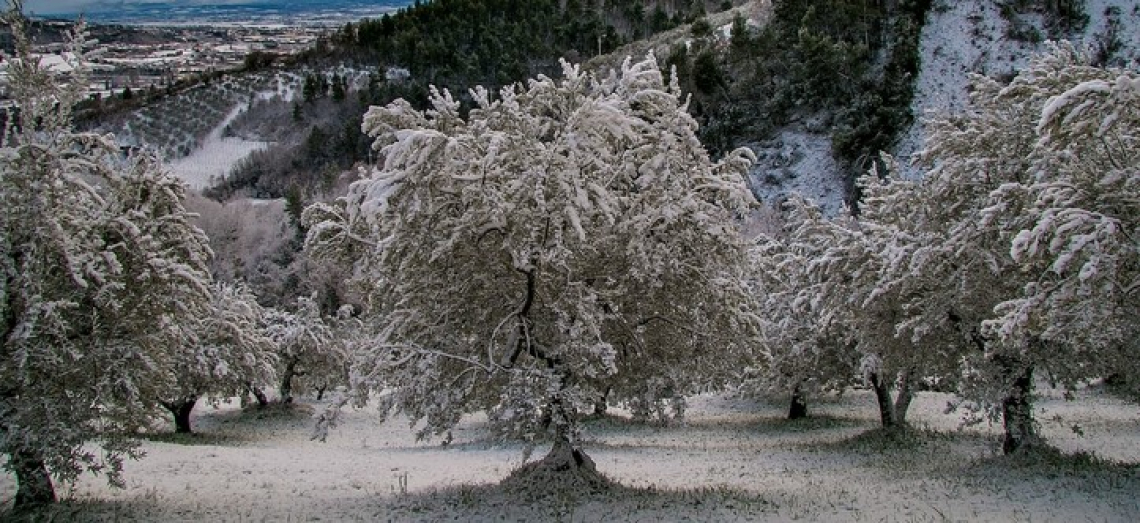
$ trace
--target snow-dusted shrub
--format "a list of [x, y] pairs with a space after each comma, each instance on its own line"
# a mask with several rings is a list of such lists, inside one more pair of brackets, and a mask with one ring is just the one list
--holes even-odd
[[424, 423], [421, 436], [446, 432], [467, 412], [488, 410], [519, 437], [555, 436], [555, 455], [570, 457], [580, 411], [591, 410], [607, 388], [636, 387], [655, 377], [668, 376], [678, 391], [717, 385], [742, 367], [740, 355], [754, 348], [756, 321], [753, 299], [746, 285], [746, 250], [738, 225], [751, 197], [742, 179], [752, 156], [742, 149], [714, 164], [701, 145], [675, 84], [667, 86], [652, 56], [600, 79], [567, 64], [561, 81], [544, 77], [503, 89], [497, 98], [481, 87], [472, 92], [476, 105], [465, 118], [450, 93], [433, 91], [430, 110], [419, 112], [403, 100], [369, 110], [363, 126], [374, 137], [384, 164], [334, 204], [318, 204], [305, 210], [309, 251], [354, 262], [357, 283], [369, 291], [371, 309], [366, 313], [379, 334], [354, 364], [354, 385], [359, 392], [389, 388], [386, 405]]

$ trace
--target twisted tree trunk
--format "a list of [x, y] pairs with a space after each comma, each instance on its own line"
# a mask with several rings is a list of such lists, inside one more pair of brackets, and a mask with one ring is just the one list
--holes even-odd
[[56, 496], [52, 482], [44, 460], [39, 451], [22, 447], [10, 453], [10, 464], [17, 480], [18, 488], [13, 507], [13, 511], [20, 512], [56, 502]]
[[264, 392], [261, 388], [256, 386], [250, 385], [249, 388], [250, 391], [256, 399], [259, 408], [263, 408], [267, 406], [269, 402], [268, 398]]
[[894, 404], [893, 410], [894, 420], [897, 426], [907, 426], [907, 415], [909, 408], [914, 396], [913, 375], [913, 371], [907, 370], [900, 374], [897, 395]]
[[1003, 362], [1003, 372], [1008, 376], [1014, 376], [1009, 393], [1002, 401], [1003, 424], [1005, 431], [1003, 446], [1003, 454], [1012, 454], [1040, 443], [1036, 429], [1032, 409], [1033, 375], [1033, 368], [1030, 364], [1019, 369], [1007, 362]]
[[299, 358], [291, 358], [286, 363], [284, 371], [282, 374], [279, 390], [280, 401], [284, 404], [288, 404], [292, 403], [294, 398], [292, 394], [293, 386], [293, 379], [301, 374], [297, 369], [299, 362]]
[[889, 381], [885, 380], [877, 373], [870, 373], [868, 377], [876, 396], [877, 404], [879, 409], [881, 421], [881, 426], [888, 429], [896, 427], [896, 420], [894, 414], [894, 407], [891, 396], [891, 390], [892, 386]]

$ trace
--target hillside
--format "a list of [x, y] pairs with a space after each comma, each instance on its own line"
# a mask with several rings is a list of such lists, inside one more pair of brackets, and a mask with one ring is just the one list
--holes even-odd
[[[1140, 8], [1124, 0], [1087, 0], [1062, 13], [1061, 3], [1033, 0], [1002, 2], [992, 0], [873, 2], [849, 0], [705, 2], [703, 7], [680, 9], [675, 2], [611, 2], [605, 11], [584, 10], [576, 3], [530, 3], [514, 17], [499, 17], [508, 4], [448, 0], [406, 9], [391, 16], [344, 26], [325, 47], [308, 54], [284, 72], [236, 74], [105, 121], [100, 127], [116, 133], [125, 145], [157, 147], [200, 189], [229, 175], [228, 181], [208, 191], [217, 199], [236, 194], [274, 198], [295, 190], [309, 197], [335, 188], [337, 175], [368, 156], [368, 139], [355, 130], [365, 108], [402, 97], [423, 105], [430, 84], [449, 88], [462, 98], [470, 85], [499, 85], [538, 74], [555, 74], [557, 59], [584, 60], [587, 68], [599, 70], [617, 66], [627, 56], [642, 56], [652, 51], [662, 63], [677, 68], [682, 88], [694, 97], [690, 107], [702, 123], [701, 136], [714, 155], [738, 146], [749, 146], [759, 157], [751, 177], [753, 193], [763, 202], [774, 203], [793, 192], [808, 196], [834, 215], [856, 202], [851, 183], [884, 149], [905, 158], [917, 151], [923, 140], [922, 114], [932, 110], [953, 110], [962, 107], [969, 72], [1009, 78], [1049, 38], [1066, 38], [1090, 47], [1103, 61], [1136, 65], [1140, 47]], [[325, 75], [321, 94], [297, 98], [306, 76]], [[347, 92], [333, 97], [332, 78], [356, 75]], [[479, 31], [458, 22], [479, 20]], [[211, 164], [210, 168], [191, 170], [186, 165]]]
[[1093, 0], [1076, 4], [1024, 0], [1015, 2], [984, 0], [916, 2], [867, 2], [826, 0], [795, 2], [750, 1], [732, 10], [707, 17], [707, 26], [688, 24], [627, 45], [586, 63], [597, 70], [617, 66], [626, 55], [639, 56], [651, 51], [663, 62], [677, 67], [684, 88], [694, 96], [692, 107], [702, 122], [702, 136], [715, 154], [741, 145], [751, 148], [759, 156], [750, 176], [753, 192], [761, 202], [774, 203], [795, 192], [816, 201], [830, 214], [838, 214], [856, 201], [851, 181], [869, 167], [881, 149], [906, 159], [920, 148], [925, 134], [921, 116], [930, 111], [954, 111], [963, 107], [969, 73], [1009, 78], [1051, 39], [1068, 39], [1088, 48], [1100, 60], [1117, 65], [1140, 65], [1140, 7], [1122, 0]]
[[[957, 111], [963, 108], [967, 98], [967, 72], [1007, 78], [1024, 66], [1032, 54], [1044, 49], [1042, 38], [1059, 36], [1091, 49], [1101, 60], [1119, 66], [1140, 67], [1140, 5], [1124, 0], [1086, 0], [1084, 12], [1089, 21], [1072, 33], [1058, 35], [1051, 33], [1047, 18], [1032, 12], [1015, 16], [1005, 15], [995, 2], [984, 0], [964, 0], [955, 2], [944, 2], [943, 7], [934, 10], [923, 31], [921, 46], [923, 67], [915, 83], [914, 115], [922, 115], [929, 111]], [[901, 157], [907, 157], [921, 147], [925, 128], [919, 118], [900, 140], [894, 152]]]
[[[1062, 16], [1028, 0], [1003, 8], [993, 0], [870, 3], [851, 0], [775, 2], [752, 0], [720, 12], [666, 12], [667, 2], [639, 15], [614, 3], [610, 17], [573, 20], [545, 3], [531, 4], [532, 14], [511, 21], [501, 17], [479, 38], [461, 24], [449, 33], [445, 28], [460, 17], [495, 17], [494, 11], [479, 15], [473, 2], [442, 2], [431, 10], [410, 9], [381, 20], [347, 25], [326, 46], [309, 53], [287, 69], [234, 74], [163, 98], [134, 112], [105, 120], [102, 129], [115, 132], [126, 145], [155, 147], [164, 152], [174, 170], [193, 187], [222, 202], [235, 196], [290, 199], [293, 210], [312, 200], [335, 197], [357, 175], [353, 167], [372, 161], [370, 139], [360, 131], [360, 119], [368, 107], [403, 97], [419, 108], [425, 104], [429, 85], [446, 86], [462, 100], [470, 83], [500, 83], [546, 72], [558, 58], [585, 58], [575, 49], [573, 24], [587, 23], [596, 32], [604, 20], [612, 30], [611, 51], [586, 60], [585, 67], [599, 72], [652, 51], [661, 63], [676, 69], [681, 88], [693, 97], [689, 107], [701, 124], [700, 137], [715, 156], [739, 145], [751, 148], [759, 157], [749, 176], [752, 193], [773, 212], [788, 194], [798, 193], [818, 203], [830, 215], [842, 214], [857, 201], [851, 184], [885, 149], [904, 159], [921, 147], [924, 131], [920, 116], [930, 110], [957, 110], [964, 103], [969, 72], [1008, 78], [1051, 36], [1070, 38], [1097, 51], [1103, 61], [1136, 66], [1140, 50], [1140, 10], [1121, 0], [1091, 0], [1081, 10]], [[538, 27], [551, 28], [546, 37], [518, 40], [511, 45], [534, 55], [524, 61], [487, 51], [494, 35], [521, 35]], [[406, 47], [413, 35], [437, 32], [432, 46]], [[453, 49], [466, 53], [471, 62], [457, 55], [444, 59], [432, 49]], [[266, 266], [292, 264], [293, 256], [280, 256]]]

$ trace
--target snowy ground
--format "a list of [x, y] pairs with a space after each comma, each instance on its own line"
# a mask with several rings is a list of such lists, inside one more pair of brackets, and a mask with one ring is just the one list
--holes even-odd
[[252, 152], [266, 147], [268, 142], [244, 140], [238, 137], [223, 137], [224, 128], [246, 109], [244, 104], [236, 105], [222, 122], [207, 136], [202, 145], [187, 156], [170, 162], [169, 166], [172, 172], [193, 190], [201, 190], [215, 184], [226, 177], [234, 165]]
[[[783, 421], [784, 404], [710, 396], [692, 399], [687, 424], [667, 427], [632, 423], [619, 413], [587, 423], [585, 448], [602, 472], [624, 485], [620, 490], [581, 496], [510, 490], [494, 485], [522, 463], [522, 447], [493, 443], [479, 417], [463, 422], [450, 446], [416, 442], [405, 422], [379, 423], [371, 410], [346, 412], [345, 422], [325, 443], [309, 442], [310, 418], [304, 414], [242, 412], [233, 407], [199, 407], [196, 419], [197, 445], [146, 442], [147, 458], [127, 465], [125, 490], [110, 490], [100, 478], [83, 478], [54, 515], [65, 520], [218, 521], [438, 521], [447, 520], [686, 521], [1135, 521], [1140, 515], [1140, 407], [1103, 395], [1085, 392], [1069, 403], [1052, 394], [1037, 413], [1048, 438], [1066, 452], [1087, 451], [1131, 466], [1061, 460], [1046, 464], [1020, 462], [997, 456], [997, 427], [982, 426], [959, 431], [959, 418], [942, 413], [948, 396], [922, 392], [912, 409], [913, 422], [934, 432], [898, 442], [876, 432], [872, 396], [859, 391], [812, 405], [814, 418], [797, 422]], [[9, 502], [16, 489], [10, 477], [0, 475], [0, 501]], [[1079, 424], [1083, 437], [1071, 429]]]

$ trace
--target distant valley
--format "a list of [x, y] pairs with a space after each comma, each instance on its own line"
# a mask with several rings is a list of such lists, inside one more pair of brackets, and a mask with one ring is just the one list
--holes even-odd
[[140, 2], [118, 1], [66, 2], [64, 6], [57, 2], [28, 2], [28, 10], [38, 15], [72, 19], [82, 14], [90, 21], [101, 23], [156, 25], [337, 25], [363, 18], [376, 17], [412, 4], [410, 0], [242, 0], [235, 1], [213, 0], [185, 2], [159, 1]]

